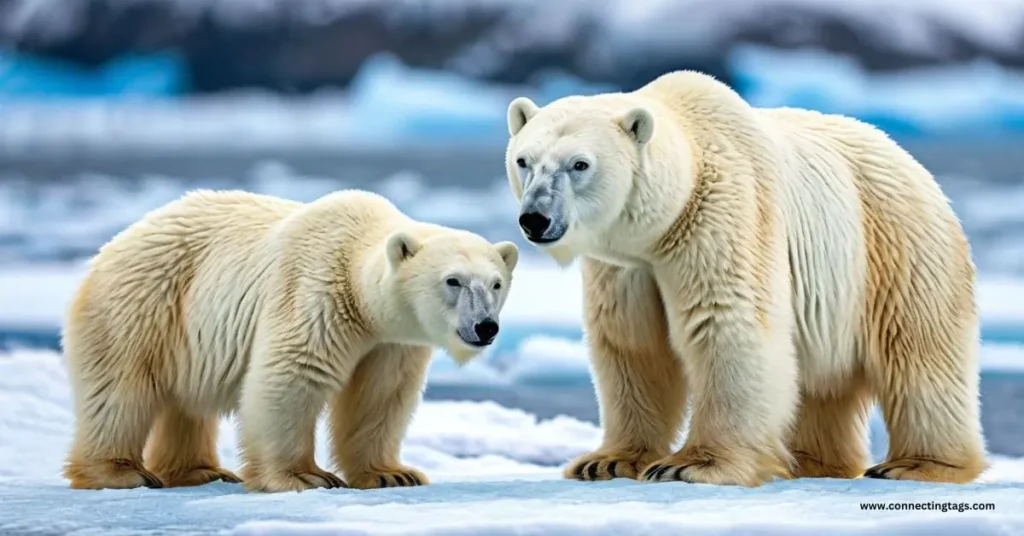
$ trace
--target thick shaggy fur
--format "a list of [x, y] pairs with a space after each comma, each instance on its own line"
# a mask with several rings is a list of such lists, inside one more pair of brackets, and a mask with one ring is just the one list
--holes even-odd
[[497, 314], [507, 295], [519, 250], [510, 242], [493, 245], [475, 234], [410, 220], [382, 197], [367, 192], [342, 191], [306, 204], [251, 193], [198, 191], [155, 210], [108, 242], [94, 259], [69, 309], [63, 340], [78, 422], [64, 473], [75, 489], [194, 486], [216, 480], [239, 481], [239, 477], [221, 467], [215, 450], [219, 416], [239, 411], [244, 484], [250, 490], [277, 491], [346, 486], [346, 481], [318, 467], [314, 459], [314, 433], [319, 414], [328, 405], [332, 459], [352, 488], [419, 485], [429, 482], [421, 472], [399, 464], [399, 445], [420, 396], [433, 346], [442, 346], [464, 361], [482, 350], [460, 341], [455, 333], [466, 318], [459, 287], [445, 281], [456, 276], [464, 284], [486, 285], [471, 310]]
[[[929, 172], [882, 132], [855, 119], [795, 109], [754, 109], [724, 84], [700, 73], [675, 71], [634, 92], [560, 99], [541, 109], [523, 97], [510, 104], [507, 167], [511, 189], [526, 212], [543, 212], [552, 222], [542, 247], [564, 266], [580, 256], [585, 288], [585, 321], [606, 439], [599, 449], [570, 463], [565, 476], [588, 480], [622, 477], [756, 486], [775, 476], [854, 478], [858, 476], [944, 482], [971, 482], [986, 468], [979, 418], [978, 383], [979, 321], [974, 299], [974, 268], [966, 238], [946, 198]], [[880, 403], [891, 441], [886, 461], [868, 469], [866, 419], [872, 400]], [[681, 449], [673, 452], [689, 401], [692, 411], [688, 435]]]

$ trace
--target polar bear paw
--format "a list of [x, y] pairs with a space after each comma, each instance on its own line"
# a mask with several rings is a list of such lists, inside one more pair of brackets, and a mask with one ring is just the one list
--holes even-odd
[[861, 476], [864, 471], [863, 466], [853, 462], [828, 464], [809, 453], [795, 450], [792, 453], [795, 463], [793, 474], [793, 478], [822, 478], [853, 479]]
[[332, 473], [316, 468], [310, 469], [272, 472], [246, 479], [245, 487], [251, 491], [273, 493], [291, 491], [303, 491], [312, 489], [323, 488], [327, 489], [348, 487], [342, 479]]
[[112, 459], [93, 462], [75, 462], [67, 464], [64, 474], [71, 482], [71, 489], [128, 489], [140, 487], [155, 488], [162, 488], [166, 486], [158, 476], [144, 467], [142, 463], [127, 459]]
[[190, 468], [182, 471], [176, 471], [170, 474], [165, 474], [159, 475], [167, 487], [187, 487], [204, 485], [211, 482], [221, 481], [227, 483], [241, 483], [242, 479], [229, 470], [218, 467], [209, 467], [203, 466]]
[[402, 466], [394, 468], [368, 470], [348, 477], [350, 486], [357, 489], [366, 489], [400, 487], [413, 487], [429, 484], [429, 480], [421, 471], [409, 467]]
[[789, 471], [772, 457], [763, 454], [732, 449], [723, 449], [694, 447], [686, 448], [670, 456], [657, 461], [644, 469], [640, 480], [650, 482], [680, 481], [692, 483], [704, 483], [720, 485], [739, 485], [749, 487], [756, 487], [776, 477], [791, 478]]
[[972, 481], [984, 471], [986, 467], [984, 462], [979, 460], [964, 464], [956, 464], [931, 459], [919, 458], [904, 458], [884, 462], [867, 469], [863, 476], [867, 478], [898, 480], [908, 480], [930, 482], [957, 483], [967, 483]]
[[587, 481], [600, 481], [621, 478], [637, 479], [641, 469], [658, 457], [645, 453], [607, 452], [599, 451], [584, 455], [574, 460], [567, 465], [564, 471], [564, 478]]

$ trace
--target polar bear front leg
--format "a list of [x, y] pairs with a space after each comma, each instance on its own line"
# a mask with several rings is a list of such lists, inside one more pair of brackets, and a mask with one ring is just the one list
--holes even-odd
[[341, 470], [350, 486], [359, 489], [428, 485], [428, 479], [420, 470], [400, 464], [400, 446], [414, 412], [420, 401], [432, 352], [431, 347], [390, 344], [380, 344], [362, 358], [348, 382], [332, 401], [329, 420], [333, 461]]
[[[667, 307], [673, 345], [683, 360], [692, 399], [692, 414], [687, 440], [678, 452], [655, 462], [643, 471], [642, 480], [651, 481], [679, 480], [687, 482], [757, 486], [775, 477], [791, 478], [793, 462], [786, 446], [798, 405], [799, 393], [797, 364], [792, 336], [792, 321], [788, 282], [780, 265], [759, 288], [751, 288], [750, 281], [737, 275], [739, 270], [722, 270], [717, 277], [687, 267], [659, 280]], [[693, 274], [700, 274], [702, 281], [694, 281]]]
[[335, 475], [321, 469], [315, 463], [315, 434], [318, 417], [323, 408], [330, 388], [304, 373], [300, 364], [312, 362], [314, 358], [299, 355], [291, 356], [280, 355], [255, 364], [245, 380], [240, 411], [241, 453], [244, 464], [242, 475], [245, 488], [251, 491], [274, 492], [325, 488], [346, 487], [345, 483]]
[[570, 462], [564, 472], [565, 478], [583, 480], [605, 480], [617, 477], [636, 478], [645, 465], [668, 454], [680, 433], [686, 407], [686, 393], [682, 367], [670, 345], [662, 300], [652, 275], [647, 270], [622, 268], [585, 257], [581, 260], [584, 290], [585, 325], [599, 404], [604, 438], [599, 448]]

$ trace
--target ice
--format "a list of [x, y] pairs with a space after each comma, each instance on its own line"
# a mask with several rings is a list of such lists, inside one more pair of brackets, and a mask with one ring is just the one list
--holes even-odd
[[[568, 77], [544, 77], [533, 87], [517, 87], [483, 83], [446, 71], [435, 71], [410, 68], [394, 56], [378, 55], [368, 59], [347, 91], [350, 113], [346, 118], [347, 136], [361, 144], [398, 140], [422, 140], [441, 137], [449, 142], [503, 144], [507, 138], [505, 126], [507, 104], [518, 95], [528, 95], [543, 103], [569, 94], [611, 91], [611, 87], [585, 83]], [[373, 129], [366, 129], [366, 124], [374, 124]]]
[[[957, 536], [962, 534], [1011, 535], [1024, 529], [1024, 460], [994, 456], [992, 466], [976, 484], [945, 485], [869, 480], [805, 480], [773, 482], [756, 489], [675, 483], [647, 484], [624, 480], [596, 483], [571, 482], [560, 478], [561, 464], [601, 443], [598, 427], [566, 417], [544, 420], [491, 403], [424, 402], [416, 414], [403, 445], [403, 462], [424, 470], [434, 483], [422, 488], [363, 491], [327, 490], [267, 495], [245, 493], [239, 485], [216, 483], [197, 488], [73, 491], [59, 474], [73, 425], [66, 375], [60, 359], [54, 352], [25, 350], [0, 355], [0, 533], [9, 534], [376, 534], [416, 535], [475, 534], [498, 535], [571, 534], [621, 535], [675, 533], [714, 535], [739, 532], [767, 536], [834, 534]], [[994, 511], [864, 511], [858, 503], [994, 503]], [[224, 467], [237, 470], [236, 441], [231, 419], [224, 419], [218, 448]], [[326, 439], [321, 426], [317, 446], [317, 460], [326, 465]], [[872, 421], [873, 437], [881, 430], [876, 413]]]
[[114, 98], [66, 99], [5, 95], [5, 105], [0, 107], [0, 151], [18, 153], [37, 146], [62, 147], [69, 144], [94, 151], [197, 151], [274, 148], [330, 149], [339, 147], [368, 149], [392, 147], [396, 144], [503, 144], [507, 137], [505, 114], [509, 102], [517, 96], [529, 96], [542, 103], [570, 94], [585, 94], [614, 90], [611, 86], [587, 83], [566, 75], [548, 74], [529, 87], [498, 85], [470, 79], [451, 72], [411, 68], [389, 54], [378, 54], [367, 59], [346, 91], [324, 90], [305, 98], [283, 97], [258, 91], [234, 91], [219, 95], [172, 98]]
[[999, 278], [983, 281], [978, 286], [978, 302], [983, 318], [996, 322], [1017, 322], [1024, 321], [1024, 285], [1019, 279], [1005, 278]]
[[517, 358], [506, 372], [513, 383], [534, 385], [555, 384], [564, 384], [569, 378], [575, 378], [579, 381], [589, 381], [591, 373], [586, 347], [580, 341], [564, 338], [541, 335], [534, 335], [524, 339], [516, 353]]
[[0, 106], [0, 151], [16, 154], [39, 147], [65, 148], [71, 146], [95, 152], [137, 150], [160, 152], [188, 151], [200, 154], [214, 150], [277, 148], [323, 148], [344, 146], [353, 142], [347, 134], [352, 128], [345, 123], [350, 109], [344, 97], [336, 92], [326, 92], [304, 99], [288, 99], [257, 92], [237, 92], [225, 95], [167, 100], [157, 99], [131, 100], [92, 99], [84, 101], [5, 99], [5, 106]]
[[746, 99], [755, 106], [808, 108], [827, 113], [836, 113], [862, 118], [895, 135], [917, 134], [966, 136], [976, 133], [1006, 133], [1024, 128], [1024, 71], [1011, 71], [984, 60], [961, 64], [903, 70], [889, 74], [868, 73], [852, 58], [812, 49], [784, 51], [755, 46], [738, 46], [730, 53], [730, 65], [737, 78], [737, 84]]
[[[285, 98], [261, 92], [241, 91], [212, 96], [191, 96], [171, 99], [145, 98], [36, 99], [7, 97], [0, 109], [0, 151], [13, 153], [68, 148], [96, 151], [146, 150], [151, 152], [280, 149], [387, 148], [399, 143], [431, 146], [451, 144], [501, 146], [507, 138], [505, 111], [512, 98], [528, 95], [541, 105], [568, 94], [590, 94], [618, 89], [606, 84], [588, 83], [553, 71], [526, 87], [483, 82], [448, 71], [411, 68], [388, 54], [370, 56], [346, 91], [325, 90], [304, 98]], [[868, 73], [853, 59], [818, 50], [779, 50], [750, 46], [737, 46], [726, 61], [744, 97], [756, 106], [799, 106], [858, 117], [875, 124], [894, 135], [967, 135], [1020, 132], [1024, 127], [1024, 73], [982, 61], [900, 71], [894, 74]], [[653, 6], [650, 13], [640, 11], [608, 21], [609, 26], [642, 24], [635, 17], [665, 17], [664, 10], [685, 9], [687, 2]], [[622, 55], [646, 40], [696, 38], [674, 25], [670, 34], [628, 39], [612, 50]], [[687, 26], [689, 19], [709, 27], [706, 17], [672, 17], [668, 19]], [[749, 12], [743, 5], [716, 1], [727, 12]]]

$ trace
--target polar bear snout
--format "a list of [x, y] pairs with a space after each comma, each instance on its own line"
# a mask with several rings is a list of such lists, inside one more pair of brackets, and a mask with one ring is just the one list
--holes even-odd
[[527, 200], [522, 204], [518, 223], [526, 239], [535, 244], [551, 244], [562, 239], [568, 228], [560, 210], [561, 206], [560, 200], [549, 196], [550, 202], [543, 203], [538, 200]]
[[563, 238], [567, 229], [566, 225], [540, 212], [523, 212], [519, 219], [519, 224], [525, 236], [531, 243], [538, 244], [551, 244], [558, 241]]
[[470, 346], [478, 348], [487, 346], [493, 343], [499, 331], [498, 317], [502, 303], [500, 286], [489, 283], [491, 279], [483, 277], [476, 277], [466, 283], [458, 289], [458, 295], [456, 307], [458, 320], [454, 330], [462, 342]]
[[477, 342], [466, 341], [474, 345], [485, 346], [491, 344], [499, 331], [499, 324], [494, 320], [489, 318], [474, 324], [474, 332], [477, 337]]
[[563, 218], [555, 217], [556, 214], [549, 215], [539, 211], [525, 211], [521, 213], [518, 221], [525, 237], [532, 243], [542, 245], [555, 243], [563, 238], [568, 228]]
[[458, 330], [459, 337], [466, 343], [472, 346], [479, 347], [487, 346], [493, 343], [499, 331], [499, 325], [497, 321], [489, 317], [477, 322], [467, 325], [460, 326]]
[[520, 215], [518, 221], [525, 238], [535, 244], [552, 244], [562, 239], [568, 229], [566, 214], [566, 194], [571, 188], [568, 177], [564, 172], [547, 173], [540, 172], [531, 176], [520, 202]]
[[528, 239], [532, 241], [543, 241], [544, 232], [550, 227], [551, 219], [539, 212], [528, 212], [520, 215], [518, 222], [520, 226], [525, 233]]

